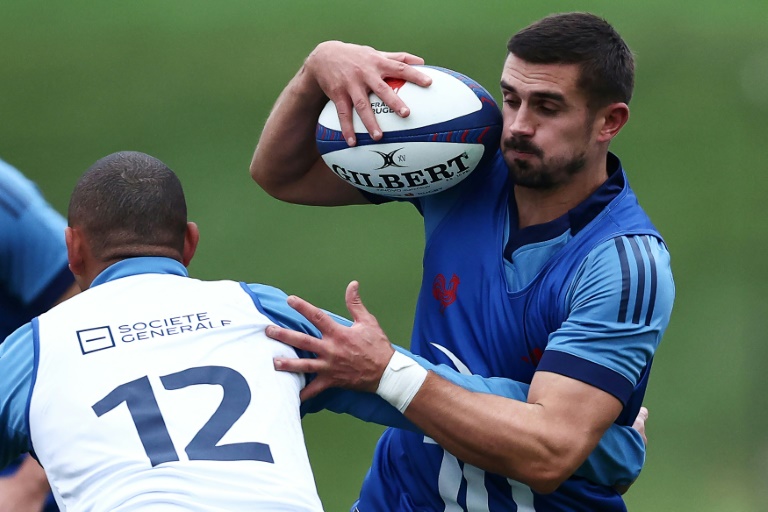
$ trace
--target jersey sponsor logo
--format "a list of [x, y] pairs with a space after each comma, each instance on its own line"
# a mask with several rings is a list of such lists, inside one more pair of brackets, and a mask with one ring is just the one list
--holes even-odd
[[131, 343], [140, 341], [167, 337], [204, 330], [208, 330], [226, 327], [233, 322], [228, 319], [213, 319], [208, 312], [199, 312], [168, 317], [137, 321], [117, 325], [113, 330], [112, 326], [104, 326], [84, 329], [76, 331], [83, 355], [116, 346], [116, 339], [124, 343]]
[[459, 277], [455, 273], [447, 283], [444, 274], [437, 274], [433, 281], [432, 290], [433, 297], [440, 303], [440, 309], [441, 313], [444, 313], [445, 309], [456, 301], [458, 288], [460, 281]]
[[80, 330], [76, 331], [76, 333], [83, 355], [90, 353], [113, 347], [115, 346], [115, 341], [109, 326], [98, 327]]

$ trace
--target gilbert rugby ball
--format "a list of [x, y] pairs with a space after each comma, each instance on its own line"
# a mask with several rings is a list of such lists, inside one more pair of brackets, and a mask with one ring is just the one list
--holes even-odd
[[358, 144], [349, 148], [342, 135], [335, 105], [329, 100], [319, 118], [316, 133], [317, 146], [324, 161], [338, 177], [367, 192], [395, 198], [411, 198], [437, 193], [456, 185], [498, 150], [502, 124], [501, 113], [493, 97], [474, 80], [451, 70], [430, 66], [417, 66], [432, 78], [432, 84], [426, 88], [401, 80], [386, 81], [410, 109], [411, 113], [407, 118], [402, 118], [392, 111], [374, 94], [369, 94], [370, 103], [384, 136], [378, 141], [372, 140], [358, 115], [354, 113], [353, 124]]

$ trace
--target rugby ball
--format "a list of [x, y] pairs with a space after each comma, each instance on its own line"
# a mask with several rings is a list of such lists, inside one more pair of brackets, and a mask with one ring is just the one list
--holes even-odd
[[372, 139], [355, 111], [353, 123], [358, 145], [350, 148], [343, 138], [335, 104], [330, 100], [319, 117], [316, 133], [317, 146], [324, 161], [338, 177], [367, 192], [395, 198], [412, 198], [441, 192], [462, 181], [498, 150], [502, 125], [501, 113], [493, 97], [475, 81], [465, 75], [443, 68], [431, 66], [418, 66], [420, 70], [432, 78], [432, 84], [426, 88], [401, 80], [386, 81], [410, 109], [410, 116], [402, 118], [392, 111], [373, 93], [369, 94], [370, 104], [384, 137], [377, 141]]

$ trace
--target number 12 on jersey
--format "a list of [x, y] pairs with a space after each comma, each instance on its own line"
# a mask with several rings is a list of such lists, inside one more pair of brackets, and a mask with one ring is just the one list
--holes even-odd
[[[223, 396], [218, 408], [185, 448], [189, 460], [233, 461], [248, 460], [274, 463], [269, 444], [250, 442], [216, 445], [247, 409], [251, 400], [251, 391], [246, 379], [234, 369], [220, 366], [205, 366], [192, 368], [160, 377], [161, 382], [166, 390], [171, 391], [198, 385], [220, 385], [223, 391]], [[180, 460], [172, 441], [148, 377], [143, 377], [118, 386], [92, 407], [98, 418], [125, 402], [139, 437], [152, 466]]]

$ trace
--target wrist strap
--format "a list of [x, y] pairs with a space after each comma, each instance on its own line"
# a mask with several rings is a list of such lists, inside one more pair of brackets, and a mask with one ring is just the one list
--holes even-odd
[[399, 352], [395, 351], [383, 373], [376, 393], [403, 413], [406, 409], [426, 379], [428, 372], [413, 359]]

